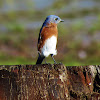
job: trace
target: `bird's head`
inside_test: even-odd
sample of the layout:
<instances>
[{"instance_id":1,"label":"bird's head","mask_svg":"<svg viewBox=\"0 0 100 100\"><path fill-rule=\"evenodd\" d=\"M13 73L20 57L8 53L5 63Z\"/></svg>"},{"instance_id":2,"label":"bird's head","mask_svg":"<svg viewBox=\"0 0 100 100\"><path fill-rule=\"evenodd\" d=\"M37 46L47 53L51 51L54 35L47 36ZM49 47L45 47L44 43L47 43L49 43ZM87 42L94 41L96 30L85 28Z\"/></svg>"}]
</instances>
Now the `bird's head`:
<instances>
[{"instance_id":1,"label":"bird's head","mask_svg":"<svg viewBox=\"0 0 100 100\"><path fill-rule=\"evenodd\" d=\"M44 23L45 25L50 24L52 23L57 24L60 22L64 22L64 20L63 20L59 17L55 15L51 15L47 16L47 17Z\"/></svg>"}]
</instances>

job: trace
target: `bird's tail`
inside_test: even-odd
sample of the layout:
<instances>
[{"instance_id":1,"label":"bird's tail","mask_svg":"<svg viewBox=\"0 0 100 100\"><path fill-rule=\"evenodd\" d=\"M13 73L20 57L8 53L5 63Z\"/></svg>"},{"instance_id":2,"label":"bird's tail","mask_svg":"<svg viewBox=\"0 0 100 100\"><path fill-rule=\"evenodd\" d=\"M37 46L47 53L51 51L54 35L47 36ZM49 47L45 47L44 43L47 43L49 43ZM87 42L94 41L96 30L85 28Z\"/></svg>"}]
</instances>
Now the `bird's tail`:
<instances>
[{"instance_id":1,"label":"bird's tail","mask_svg":"<svg viewBox=\"0 0 100 100\"><path fill-rule=\"evenodd\" d=\"M41 64L43 60L45 57L44 56L40 56L40 54L37 60L36 64Z\"/></svg>"}]
</instances>

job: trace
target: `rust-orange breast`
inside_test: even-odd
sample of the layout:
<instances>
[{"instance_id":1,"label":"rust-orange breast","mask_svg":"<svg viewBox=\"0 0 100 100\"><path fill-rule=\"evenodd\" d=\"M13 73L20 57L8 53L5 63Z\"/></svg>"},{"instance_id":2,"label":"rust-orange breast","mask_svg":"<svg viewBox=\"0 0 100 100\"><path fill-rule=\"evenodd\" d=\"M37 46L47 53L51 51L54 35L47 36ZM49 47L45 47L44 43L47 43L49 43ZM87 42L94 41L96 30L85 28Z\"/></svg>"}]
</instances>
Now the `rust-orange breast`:
<instances>
[{"instance_id":1,"label":"rust-orange breast","mask_svg":"<svg viewBox=\"0 0 100 100\"><path fill-rule=\"evenodd\" d=\"M46 27L43 27L42 31L41 32L41 38L38 44L38 51L41 52L41 49L45 43L45 41L49 38L53 36L58 37L58 35L57 24L52 23L50 24Z\"/></svg>"}]
</instances>

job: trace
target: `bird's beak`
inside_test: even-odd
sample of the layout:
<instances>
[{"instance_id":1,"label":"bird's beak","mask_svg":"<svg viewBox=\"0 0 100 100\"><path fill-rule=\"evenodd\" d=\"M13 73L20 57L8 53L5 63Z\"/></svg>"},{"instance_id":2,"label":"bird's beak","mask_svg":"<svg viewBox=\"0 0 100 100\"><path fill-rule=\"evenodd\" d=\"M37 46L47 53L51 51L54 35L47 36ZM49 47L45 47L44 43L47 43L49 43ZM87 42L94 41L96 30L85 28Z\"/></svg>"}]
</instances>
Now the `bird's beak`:
<instances>
[{"instance_id":1,"label":"bird's beak","mask_svg":"<svg viewBox=\"0 0 100 100\"><path fill-rule=\"evenodd\" d=\"M64 20L62 20L59 22L64 22Z\"/></svg>"}]
</instances>

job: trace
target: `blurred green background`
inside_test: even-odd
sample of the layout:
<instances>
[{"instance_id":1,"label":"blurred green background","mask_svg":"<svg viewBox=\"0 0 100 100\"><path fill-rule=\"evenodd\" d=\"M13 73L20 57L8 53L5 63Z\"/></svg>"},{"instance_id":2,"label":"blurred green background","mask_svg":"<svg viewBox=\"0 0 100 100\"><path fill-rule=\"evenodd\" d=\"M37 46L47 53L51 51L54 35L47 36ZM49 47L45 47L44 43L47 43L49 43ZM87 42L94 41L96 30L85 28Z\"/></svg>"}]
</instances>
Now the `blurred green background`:
<instances>
[{"instance_id":1,"label":"blurred green background","mask_svg":"<svg viewBox=\"0 0 100 100\"><path fill-rule=\"evenodd\" d=\"M55 55L55 58L57 62L61 62L66 65L91 65L100 64L100 0L0 0L0 65L6 65L27 64L35 64L38 55L37 50L37 41L40 29L44 20L45 20L46 16L53 14L56 15L65 20L65 22L58 25L59 36L58 37L58 43L57 47L58 53L56 57ZM47 62L53 63L51 57L47 57Z\"/></svg>"}]
</instances>

